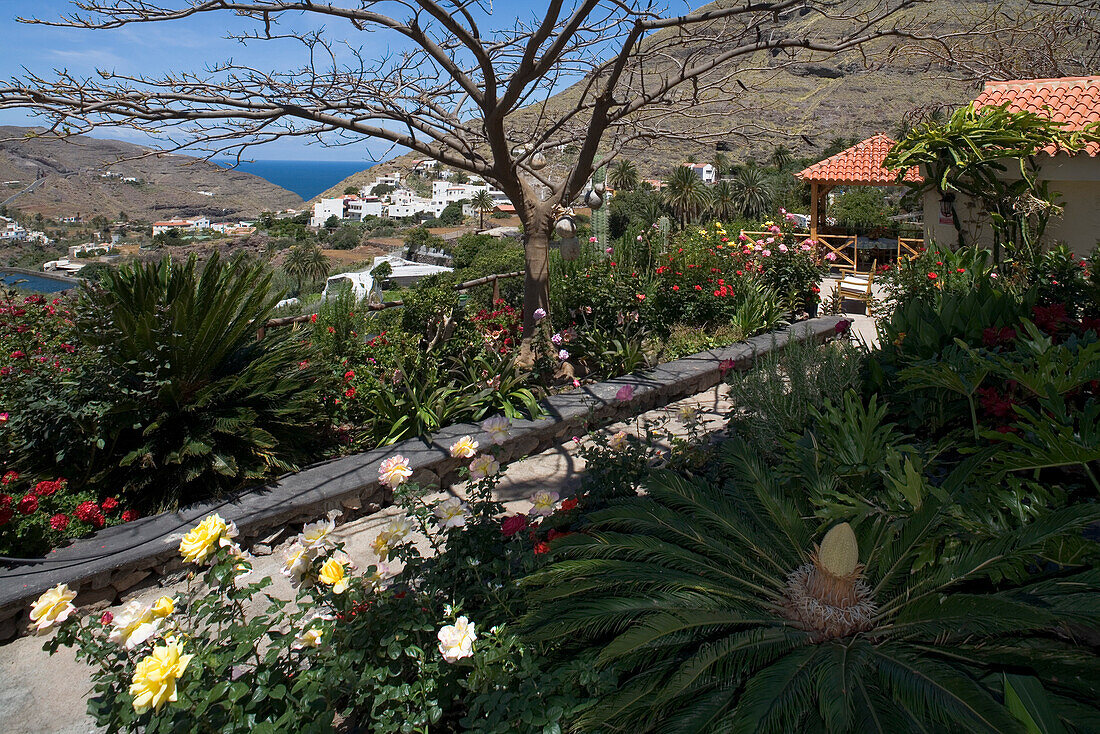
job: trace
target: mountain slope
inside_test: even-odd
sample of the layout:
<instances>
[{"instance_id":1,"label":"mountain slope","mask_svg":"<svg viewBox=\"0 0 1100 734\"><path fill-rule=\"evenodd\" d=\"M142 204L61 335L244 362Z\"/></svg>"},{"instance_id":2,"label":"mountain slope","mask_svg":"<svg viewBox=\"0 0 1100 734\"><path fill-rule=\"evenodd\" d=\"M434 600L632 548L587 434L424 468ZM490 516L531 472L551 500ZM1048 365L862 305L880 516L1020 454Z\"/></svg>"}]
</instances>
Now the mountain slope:
<instances>
[{"instance_id":1,"label":"mountain slope","mask_svg":"<svg viewBox=\"0 0 1100 734\"><path fill-rule=\"evenodd\" d=\"M48 218L80 215L86 219L99 214L113 219L123 212L132 220L152 221L177 217L206 215L215 220L254 217L263 211L302 207L300 196L251 174L227 169L186 155L164 154L126 161L151 149L119 141L77 136L66 139L46 135L34 136L36 129L0 125L0 201L7 199L7 206L31 215L39 213ZM124 182L121 178L135 178L134 182ZM115 177L103 176L110 170Z\"/></svg>"}]
</instances>

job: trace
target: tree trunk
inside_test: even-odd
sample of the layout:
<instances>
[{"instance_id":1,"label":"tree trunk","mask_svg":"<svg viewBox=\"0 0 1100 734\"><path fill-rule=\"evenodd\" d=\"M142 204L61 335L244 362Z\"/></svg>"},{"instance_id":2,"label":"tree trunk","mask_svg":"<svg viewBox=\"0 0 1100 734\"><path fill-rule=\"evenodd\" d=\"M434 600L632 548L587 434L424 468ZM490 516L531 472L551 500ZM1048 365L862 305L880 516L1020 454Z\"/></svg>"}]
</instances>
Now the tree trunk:
<instances>
[{"instance_id":1,"label":"tree trunk","mask_svg":"<svg viewBox=\"0 0 1100 734\"><path fill-rule=\"evenodd\" d=\"M535 311L541 308L549 315L549 247L550 235L547 217L538 214L525 223L525 264L523 318L524 340L528 341L535 332Z\"/></svg>"}]
</instances>

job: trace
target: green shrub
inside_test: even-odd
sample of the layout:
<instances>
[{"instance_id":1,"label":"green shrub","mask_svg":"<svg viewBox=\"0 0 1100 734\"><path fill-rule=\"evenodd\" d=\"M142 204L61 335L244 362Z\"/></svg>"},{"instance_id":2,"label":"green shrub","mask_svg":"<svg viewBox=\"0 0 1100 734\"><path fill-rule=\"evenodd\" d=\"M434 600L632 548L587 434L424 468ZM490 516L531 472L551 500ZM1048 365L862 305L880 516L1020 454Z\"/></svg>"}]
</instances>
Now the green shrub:
<instances>
[{"instance_id":1,"label":"green shrub","mask_svg":"<svg viewBox=\"0 0 1100 734\"><path fill-rule=\"evenodd\" d=\"M281 295L270 290L270 276L261 265L244 266L238 261L224 262L215 254L201 269L193 257L183 264L171 261L125 266L82 294L78 324L81 339L99 352L120 383L111 397L111 431L96 480L136 497L144 506L183 504L294 469L296 462L310 458L322 429L317 370L309 365L309 350L286 329L256 341L257 325L266 321Z\"/></svg>"},{"instance_id":2,"label":"green shrub","mask_svg":"<svg viewBox=\"0 0 1100 734\"><path fill-rule=\"evenodd\" d=\"M822 346L809 341L791 341L782 350L773 350L757 361L753 369L742 374L732 372L727 379L730 400L735 404L730 419L730 428L768 456L775 456L784 438L791 432L801 433L812 417L814 410L822 408L827 401L839 403L847 391L860 386L863 355L860 349L843 340L834 340Z\"/></svg>"}]
</instances>

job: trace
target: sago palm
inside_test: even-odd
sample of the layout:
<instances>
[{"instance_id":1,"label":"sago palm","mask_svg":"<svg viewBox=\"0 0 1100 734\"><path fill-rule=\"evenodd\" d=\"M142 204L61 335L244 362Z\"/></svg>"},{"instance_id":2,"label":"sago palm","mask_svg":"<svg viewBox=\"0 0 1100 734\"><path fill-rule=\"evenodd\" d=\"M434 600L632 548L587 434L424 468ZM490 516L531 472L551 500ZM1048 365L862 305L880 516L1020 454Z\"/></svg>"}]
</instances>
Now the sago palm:
<instances>
[{"instance_id":1,"label":"sago palm","mask_svg":"<svg viewBox=\"0 0 1100 734\"><path fill-rule=\"evenodd\" d=\"M759 460L742 447L735 485L720 487L657 471L645 486L647 492L590 515L591 526L556 542L556 562L529 579L532 609L525 621L534 639L560 641L567 654L594 654L597 665L618 671L621 685L575 721L576 731L783 733L804 732L1098 732L1100 664L1094 649L1074 643L1080 636L1093 643L1100 628L1100 572L1094 568L1021 568L1049 541L1077 535L1100 516L1098 505L1070 507L993 540L971 542L953 554L929 555L930 541L944 532L951 498L976 464L952 474L943 485L941 499L928 502L903 521L863 525L857 534L846 522L825 531L800 498L782 492Z\"/></svg>"},{"instance_id":2,"label":"sago palm","mask_svg":"<svg viewBox=\"0 0 1100 734\"><path fill-rule=\"evenodd\" d=\"M316 371L308 367L306 348L284 330L257 341L255 332L268 318L282 294L270 288L271 275L262 264L246 266L238 259L227 264L215 254L201 269L193 257L183 264L171 261L125 266L110 272L100 285L85 290L79 324L82 339L100 350L121 379L113 413L117 432L106 448L108 462L100 481L136 494L145 505L185 503L247 482L291 470L296 462L308 457L321 420Z\"/></svg>"},{"instance_id":3,"label":"sago palm","mask_svg":"<svg viewBox=\"0 0 1100 734\"><path fill-rule=\"evenodd\" d=\"M710 200L710 194L702 180L690 167L678 167L665 183L664 196L667 203L677 214L681 227L685 226L699 216L706 208Z\"/></svg>"}]
</instances>

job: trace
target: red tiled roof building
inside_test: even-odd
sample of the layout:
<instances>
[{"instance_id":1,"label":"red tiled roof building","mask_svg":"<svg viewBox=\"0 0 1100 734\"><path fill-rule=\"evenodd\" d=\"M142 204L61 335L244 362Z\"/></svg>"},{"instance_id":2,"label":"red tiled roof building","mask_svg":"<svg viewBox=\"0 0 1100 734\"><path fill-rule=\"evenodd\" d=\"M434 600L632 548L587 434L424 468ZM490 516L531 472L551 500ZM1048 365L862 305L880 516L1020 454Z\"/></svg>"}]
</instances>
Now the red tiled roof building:
<instances>
[{"instance_id":1,"label":"red tiled roof building","mask_svg":"<svg viewBox=\"0 0 1100 734\"><path fill-rule=\"evenodd\" d=\"M1082 130L1087 126L1100 121L1100 76L1050 79L1018 80L986 83L982 92L974 101L976 107L1008 105L1008 112L1026 111L1045 116L1056 122L1062 122L1069 130ZM1089 143L1083 151L1093 158L1100 153L1100 143ZM1047 154L1056 154L1056 150L1047 150Z\"/></svg>"}]
</instances>

